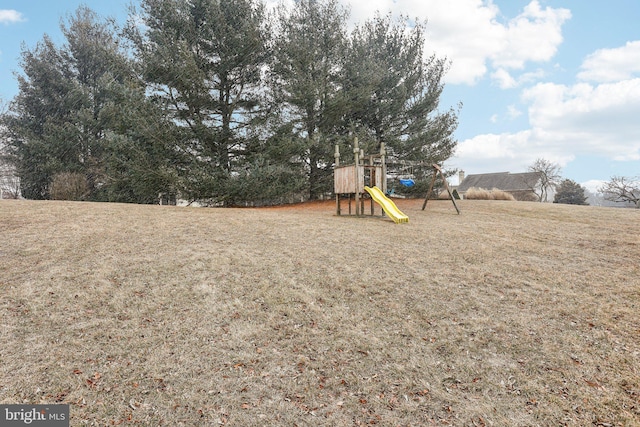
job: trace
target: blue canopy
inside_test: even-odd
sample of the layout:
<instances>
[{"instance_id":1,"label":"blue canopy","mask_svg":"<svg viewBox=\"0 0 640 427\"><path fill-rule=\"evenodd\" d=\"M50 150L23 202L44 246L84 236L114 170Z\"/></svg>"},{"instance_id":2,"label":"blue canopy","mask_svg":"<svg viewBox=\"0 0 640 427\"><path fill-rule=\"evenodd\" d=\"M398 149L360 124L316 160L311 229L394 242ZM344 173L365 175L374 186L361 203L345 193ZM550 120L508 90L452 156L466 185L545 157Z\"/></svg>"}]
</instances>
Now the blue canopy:
<instances>
[{"instance_id":1,"label":"blue canopy","mask_svg":"<svg viewBox=\"0 0 640 427\"><path fill-rule=\"evenodd\" d=\"M401 179L399 180L402 185L407 187L411 187L415 185L415 184L414 180L410 179Z\"/></svg>"}]
</instances>

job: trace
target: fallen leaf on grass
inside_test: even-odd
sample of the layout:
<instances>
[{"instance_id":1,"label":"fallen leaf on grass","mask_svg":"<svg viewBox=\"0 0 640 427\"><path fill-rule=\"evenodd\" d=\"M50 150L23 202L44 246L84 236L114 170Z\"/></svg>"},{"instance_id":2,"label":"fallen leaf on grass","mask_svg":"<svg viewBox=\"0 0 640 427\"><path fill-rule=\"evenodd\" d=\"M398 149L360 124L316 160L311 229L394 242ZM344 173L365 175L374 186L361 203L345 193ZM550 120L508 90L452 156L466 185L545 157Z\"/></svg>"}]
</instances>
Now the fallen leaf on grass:
<instances>
[{"instance_id":1,"label":"fallen leaf on grass","mask_svg":"<svg viewBox=\"0 0 640 427\"><path fill-rule=\"evenodd\" d=\"M605 387L600 384L596 381L592 381L588 380L585 379L585 382L591 387L596 388L600 390L606 390Z\"/></svg>"}]
</instances>

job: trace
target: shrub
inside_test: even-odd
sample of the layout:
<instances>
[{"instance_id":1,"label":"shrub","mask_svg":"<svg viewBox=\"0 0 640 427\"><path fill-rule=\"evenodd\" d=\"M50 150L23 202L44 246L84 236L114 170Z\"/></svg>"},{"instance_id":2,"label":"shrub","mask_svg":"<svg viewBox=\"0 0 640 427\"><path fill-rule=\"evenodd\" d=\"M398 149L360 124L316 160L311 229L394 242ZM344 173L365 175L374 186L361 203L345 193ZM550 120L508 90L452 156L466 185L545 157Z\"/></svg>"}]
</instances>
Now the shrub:
<instances>
[{"instance_id":1,"label":"shrub","mask_svg":"<svg viewBox=\"0 0 640 427\"><path fill-rule=\"evenodd\" d=\"M65 172L54 175L50 187L50 196L52 200L63 200L78 201L83 200L88 196L89 192L88 184L85 176L80 173Z\"/></svg>"},{"instance_id":2,"label":"shrub","mask_svg":"<svg viewBox=\"0 0 640 427\"><path fill-rule=\"evenodd\" d=\"M308 183L305 176L295 167L257 163L252 165L244 174L233 177L227 182L227 198L226 202L228 206L265 206L304 201L308 193Z\"/></svg>"}]
</instances>

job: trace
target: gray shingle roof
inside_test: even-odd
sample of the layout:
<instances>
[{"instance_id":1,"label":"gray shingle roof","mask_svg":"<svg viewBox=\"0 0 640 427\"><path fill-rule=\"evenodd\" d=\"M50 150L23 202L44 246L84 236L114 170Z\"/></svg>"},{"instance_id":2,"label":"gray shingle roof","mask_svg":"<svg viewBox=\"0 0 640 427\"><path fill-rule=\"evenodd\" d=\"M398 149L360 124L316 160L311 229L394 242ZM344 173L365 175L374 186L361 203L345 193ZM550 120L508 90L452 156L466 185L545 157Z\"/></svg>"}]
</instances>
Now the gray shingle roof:
<instances>
[{"instance_id":1,"label":"gray shingle roof","mask_svg":"<svg viewBox=\"0 0 640 427\"><path fill-rule=\"evenodd\" d=\"M523 191L530 190L535 187L540 178L541 172L512 173L506 172L499 173L477 174L467 175L458 187L458 192L464 192L473 187L487 189L485 190L497 189L505 191Z\"/></svg>"}]
</instances>

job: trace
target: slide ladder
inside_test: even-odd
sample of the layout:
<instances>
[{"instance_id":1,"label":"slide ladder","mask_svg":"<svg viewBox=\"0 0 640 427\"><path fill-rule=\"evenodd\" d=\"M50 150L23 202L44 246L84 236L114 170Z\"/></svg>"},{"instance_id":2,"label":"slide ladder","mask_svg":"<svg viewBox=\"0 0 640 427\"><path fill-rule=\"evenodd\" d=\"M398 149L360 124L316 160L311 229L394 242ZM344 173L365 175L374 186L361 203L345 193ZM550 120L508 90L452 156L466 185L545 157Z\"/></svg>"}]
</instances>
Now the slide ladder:
<instances>
[{"instance_id":1,"label":"slide ladder","mask_svg":"<svg viewBox=\"0 0 640 427\"><path fill-rule=\"evenodd\" d=\"M374 201L380 205L388 217L389 217L396 223L408 223L409 221L408 216L401 212L397 207L393 201L386 196L384 194L377 186L372 187L365 186L364 188L370 195Z\"/></svg>"}]
</instances>

